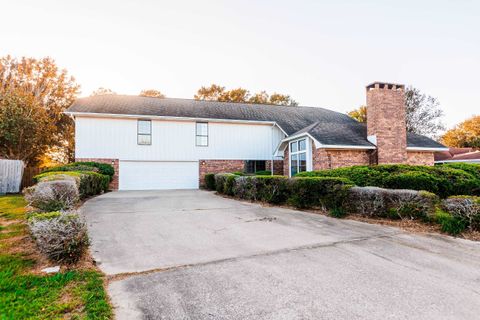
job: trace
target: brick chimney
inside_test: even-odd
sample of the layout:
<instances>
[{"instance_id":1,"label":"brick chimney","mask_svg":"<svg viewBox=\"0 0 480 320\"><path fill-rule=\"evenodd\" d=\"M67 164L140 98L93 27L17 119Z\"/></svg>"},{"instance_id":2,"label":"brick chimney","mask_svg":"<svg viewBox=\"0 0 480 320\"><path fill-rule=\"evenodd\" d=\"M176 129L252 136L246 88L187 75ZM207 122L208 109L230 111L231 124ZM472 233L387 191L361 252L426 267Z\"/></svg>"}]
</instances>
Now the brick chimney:
<instances>
[{"instance_id":1,"label":"brick chimney","mask_svg":"<svg viewBox=\"0 0 480 320\"><path fill-rule=\"evenodd\" d=\"M406 163L407 159L406 142L406 114L404 91L404 85L378 82L374 82L366 87L367 103L367 130L368 140L377 146L377 160L378 164L383 164Z\"/></svg>"}]
</instances>

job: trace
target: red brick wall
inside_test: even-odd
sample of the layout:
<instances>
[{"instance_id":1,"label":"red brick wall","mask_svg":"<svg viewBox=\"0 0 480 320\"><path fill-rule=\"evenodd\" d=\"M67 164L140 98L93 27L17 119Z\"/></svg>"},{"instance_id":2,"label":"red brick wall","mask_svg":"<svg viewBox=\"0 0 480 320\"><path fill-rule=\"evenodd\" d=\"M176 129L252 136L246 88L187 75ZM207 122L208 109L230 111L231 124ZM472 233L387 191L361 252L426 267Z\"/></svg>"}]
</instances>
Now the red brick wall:
<instances>
[{"instance_id":1,"label":"red brick wall","mask_svg":"<svg viewBox=\"0 0 480 320\"><path fill-rule=\"evenodd\" d=\"M93 158L76 158L75 161L79 161L88 162L90 161L95 162L104 163L108 164L113 165L115 172L112 180L109 186L109 189L114 190L118 190L119 186L119 160L117 159L94 158Z\"/></svg>"},{"instance_id":2,"label":"red brick wall","mask_svg":"<svg viewBox=\"0 0 480 320\"><path fill-rule=\"evenodd\" d=\"M405 163L412 165L434 165L434 153L432 152L409 152L411 151L407 152L407 162Z\"/></svg>"},{"instance_id":3,"label":"red brick wall","mask_svg":"<svg viewBox=\"0 0 480 320\"><path fill-rule=\"evenodd\" d=\"M371 151L367 150L341 150L321 149L317 149L313 146L312 155L312 164L313 170L318 170L331 169L356 165L370 165L370 157Z\"/></svg>"},{"instance_id":4,"label":"red brick wall","mask_svg":"<svg viewBox=\"0 0 480 320\"><path fill-rule=\"evenodd\" d=\"M407 159L406 142L406 131L404 87L397 85L389 85L376 83L373 87L367 87L367 128L368 136L376 135L378 154L378 164L401 163L406 163Z\"/></svg>"},{"instance_id":5,"label":"red brick wall","mask_svg":"<svg viewBox=\"0 0 480 320\"><path fill-rule=\"evenodd\" d=\"M278 175L284 175L284 161L282 160L274 160L273 163L273 174ZM271 160L267 160L266 163L266 170L271 171Z\"/></svg>"},{"instance_id":6,"label":"red brick wall","mask_svg":"<svg viewBox=\"0 0 480 320\"><path fill-rule=\"evenodd\" d=\"M218 173L227 172L244 171L244 160L199 160L199 180L201 186L205 185L204 184L204 180L205 174L210 173Z\"/></svg>"}]
</instances>

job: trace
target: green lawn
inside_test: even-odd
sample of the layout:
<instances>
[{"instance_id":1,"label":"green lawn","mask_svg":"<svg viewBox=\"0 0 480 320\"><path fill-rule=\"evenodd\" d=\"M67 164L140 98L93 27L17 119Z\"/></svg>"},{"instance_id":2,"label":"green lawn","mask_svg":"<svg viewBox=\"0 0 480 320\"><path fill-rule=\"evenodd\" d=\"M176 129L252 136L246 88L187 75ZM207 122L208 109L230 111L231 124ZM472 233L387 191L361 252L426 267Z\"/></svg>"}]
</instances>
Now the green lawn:
<instances>
[{"instance_id":1,"label":"green lawn","mask_svg":"<svg viewBox=\"0 0 480 320\"><path fill-rule=\"evenodd\" d=\"M103 285L103 275L95 270L73 270L52 275L36 275L31 273L31 269L35 266L36 261L26 257L28 253L18 252L18 245L26 233L25 218L25 202L22 196L1 196L0 202L0 319L110 319L113 315Z\"/></svg>"}]
</instances>

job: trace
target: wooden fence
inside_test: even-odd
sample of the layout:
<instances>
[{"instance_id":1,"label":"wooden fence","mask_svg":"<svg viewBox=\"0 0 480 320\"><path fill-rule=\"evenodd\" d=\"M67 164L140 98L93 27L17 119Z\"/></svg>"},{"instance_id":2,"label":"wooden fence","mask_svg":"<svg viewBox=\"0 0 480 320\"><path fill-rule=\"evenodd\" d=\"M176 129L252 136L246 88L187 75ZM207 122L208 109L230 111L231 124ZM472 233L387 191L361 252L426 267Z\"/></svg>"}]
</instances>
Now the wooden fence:
<instances>
[{"instance_id":1,"label":"wooden fence","mask_svg":"<svg viewBox=\"0 0 480 320\"><path fill-rule=\"evenodd\" d=\"M36 175L40 174L42 170L38 167L25 167L24 170L21 185L21 189L34 185L33 177Z\"/></svg>"},{"instance_id":2,"label":"wooden fence","mask_svg":"<svg viewBox=\"0 0 480 320\"><path fill-rule=\"evenodd\" d=\"M0 194L11 193L17 193L20 191L24 166L23 161L19 160L10 160L0 159Z\"/></svg>"}]
</instances>

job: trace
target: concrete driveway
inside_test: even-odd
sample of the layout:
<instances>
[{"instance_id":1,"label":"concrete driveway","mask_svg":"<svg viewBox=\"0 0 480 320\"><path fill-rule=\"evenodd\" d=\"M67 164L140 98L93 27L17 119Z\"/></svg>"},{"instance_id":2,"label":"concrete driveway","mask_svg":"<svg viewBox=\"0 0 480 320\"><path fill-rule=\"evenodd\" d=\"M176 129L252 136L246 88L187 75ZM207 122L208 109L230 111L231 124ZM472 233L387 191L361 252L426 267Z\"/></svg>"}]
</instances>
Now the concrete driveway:
<instances>
[{"instance_id":1,"label":"concrete driveway","mask_svg":"<svg viewBox=\"0 0 480 320\"><path fill-rule=\"evenodd\" d=\"M223 198L206 191L192 190L170 191L115 192L88 200L82 208L88 222L93 256L107 275L113 276L108 288L118 319L385 319L478 319L480 311L480 244L443 236L423 236L403 232L398 229L346 220L340 220L294 210L263 206Z\"/></svg>"}]
</instances>

